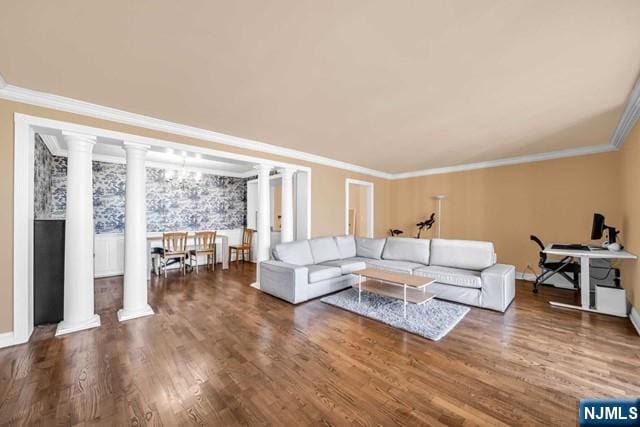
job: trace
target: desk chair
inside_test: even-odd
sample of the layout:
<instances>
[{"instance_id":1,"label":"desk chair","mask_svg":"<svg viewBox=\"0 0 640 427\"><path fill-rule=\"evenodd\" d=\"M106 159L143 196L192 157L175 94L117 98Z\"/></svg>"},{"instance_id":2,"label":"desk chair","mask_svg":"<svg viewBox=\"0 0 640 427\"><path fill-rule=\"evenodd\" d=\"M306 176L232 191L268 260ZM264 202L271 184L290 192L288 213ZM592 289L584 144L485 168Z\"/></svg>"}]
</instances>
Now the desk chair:
<instances>
[{"instance_id":1,"label":"desk chair","mask_svg":"<svg viewBox=\"0 0 640 427\"><path fill-rule=\"evenodd\" d=\"M579 289L580 267L578 263L572 261L572 257L565 257L558 261L547 261L547 254L544 253L545 246L541 240L535 235L531 235L530 239L536 243L540 248L539 256L540 256L538 265L540 269L541 273L537 276L533 286L533 292L538 293L539 287L542 283L556 274L559 274L567 280L572 283L575 289Z\"/></svg>"},{"instance_id":2,"label":"desk chair","mask_svg":"<svg viewBox=\"0 0 640 427\"><path fill-rule=\"evenodd\" d=\"M247 257L250 259L252 244L253 230L245 228L243 232L242 244L238 245L229 245L229 260L233 259L232 258L232 252L235 251L236 255L236 264L238 263L241 255L243 263L245 262L245 252L247 253Z\"/></svg>"},{"instance_id":3,"label":"desk chair","mask_svg":"<svg viewBox=\"0 0 640 427\"><path fill-rule=\"evenodd\" d=\"M193 269L193 262L195 259L195 269L197 275L198 271L198 256L206 255L206 265L208 270L210 265L215 272L216 250L215 242L217 231L203 231L195 233L194 244L195 242L194 249L189 250L189 263L191 268Z\"/></svg>"},{"instance_id":4,"label":"desk chair","mask_svg":"<svg viewBox=\"0 0 640 427\"><path fill-rule=\"evenodd\" d=\"M178 260L181 264L182 273L184 276L187 255L187 251L186 247L188 234L187 232L171 232L167 233L163 233L162 239L163 243L162 253L160 255L160 266L163 271L164 269L164 277L167 278L167 270L166 268L169 264L169 260Z\"/></svg>"}]
</instances>

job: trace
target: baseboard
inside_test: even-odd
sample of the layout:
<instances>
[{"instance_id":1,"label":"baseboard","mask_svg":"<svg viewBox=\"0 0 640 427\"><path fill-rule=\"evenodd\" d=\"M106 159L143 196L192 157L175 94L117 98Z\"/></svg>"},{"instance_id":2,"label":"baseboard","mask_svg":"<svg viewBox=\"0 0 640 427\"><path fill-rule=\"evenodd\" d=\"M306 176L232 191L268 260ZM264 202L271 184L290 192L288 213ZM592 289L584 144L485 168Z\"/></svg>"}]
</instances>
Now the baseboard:
<instances>
[{"instance_id":1,"label":"baseboard","mask_svg":"<svg viewBox=\"0 0 640 427\"><path fill-rule=\"evenodd\" d=\"M631 322L635 328L639 336L640 334L640 313L636 308L632 306L629 316Z\"/></svg>"},{"instance_id":2,"label":"baseboard","mask_svg":"<svg viewBox=\"0 0 640 427\"><path fill-rule=\"evenodd\" d=\"M531 282L535 281L536 276L534 274L530 273L516 272L516 279L518 280L522 280Z\"/></svg>"},{"instance_id":3,"label":"baseboard","mask_svg":"<svg viewBox=\"0 0 640 427\"><path fill-rule=\"evenodd\" d=\"M536 275L532 273L516 272L516 279L534 283L536 279ZM546 285L550 285L557 288L566 289L574 289L572 284L568 284L556 282L545 282Z\"/></svg>"},{"instance_id":4,"label":"baseboard","mask_svg":"<svg viewBox=\"0 0 640 427\"><path fill-rule=\"evenodd\" d=\"M111 277L122 276L124 275L124 271L118 270L114 270L112 271L105 271L98 274L94 274L94 279Z\"/></svg>"},{"instance_id":5,"label":"baseboard","mask_svg":"<svg viewBox=\"0 0 640 427\"><path fill-rule=\"evenodd\" d=\"M13 345L18 344L15 339L14 331L10 331L12 332L0 333L0 348L8 347Z\"/></svg>"}]
</instances>

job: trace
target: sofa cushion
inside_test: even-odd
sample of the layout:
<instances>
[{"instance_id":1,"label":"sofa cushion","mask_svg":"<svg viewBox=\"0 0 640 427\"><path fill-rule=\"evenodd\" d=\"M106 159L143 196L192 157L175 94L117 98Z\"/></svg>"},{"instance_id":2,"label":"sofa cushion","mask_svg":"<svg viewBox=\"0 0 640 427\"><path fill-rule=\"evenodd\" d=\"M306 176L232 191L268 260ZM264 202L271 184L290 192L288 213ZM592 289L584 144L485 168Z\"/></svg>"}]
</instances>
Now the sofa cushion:
<instances>
[{"instance_id":1,"label":"sofa cushion","mask_svg":"<svg viewBox=\"0 0 640 427\"><path fill-rule=\"evenodd\" d=\"M322 262L340 259L340 253L337 245L333 237L323 237L309 240L309 245L310 245L313 258L315 264L324 263Z\"/></svg>"},{"instance_id":2,"label":"sofa cushion","mask_svg":"<svg viewBox=\"0 0 640 427\"><path fill-rule=\"evenodd\" d=\"M495 264L496 260L493 243L491 242L462 240L432 239L430 253L430 265L433 265L458 268L470 270L482 270Z\"/></svg>"},{"instance_id":3,"label":"sofa cushion","mask_svg":"<svg viewBox=\"0 0 640 427\"><path fill-rule=\"evenodd\" d=\"M424 239L407 238L401 237L388 237L381 257L386 260L395 260L415 262L427 265L429 264L429 256L430 240Z\"/></svg>"},{"instance_id":4,"label":"sofa cushion","mask_svg":"<svg viewBox=\"0 0 640 427\"><path fill-rule=\"evenodd\" d=\"M334 266L340 268L343 275L346 274L350 274L358 270L365 269L366 265L364 261L353 260L347 259L338 260L330 261L323 263L323 265Z\"/></svg>"},{"instance_id":5,"label":"sofa cushion","mask_svg":"<svg viewBox=\"0 0 640 427\"><path fill-rule=\"evenodd\" d=\"M313 264L314 261L309 243L307 240L300 240L291 242L281 243L275 246L273 250L273 254L276 259L277 260L296 265L304 265Z\"/></svg>"},{"instance_id":6,"label":"sofa cushion","mask_svg":"<svg viewBox=\"0 0 640 427\"><path fill-rule=\"evenodd\" d=\"M478 271L461 269L449 267L435 266L427 266L413 270L413 274L428 277L434 279L439 283L463 287L480 289L482 286L481 273Z\"/></svg>"},{"instance_id":7,"label":"sofa cushion","mask_svg":"<svg viewBox=\"0 0 640 427\"><path fill-rule=\"evenodd\" d=\"M424 267L423 264L405 261L389 260L378 260L370 259L366 261L368 266L378 269L387 271L404 273L411 274L413 270L419 268Z\"/></svg>"},{"instance_id":8,"label":"sofa cushion","mask_svg":"<svg viewBox=\"0 0 640 427\"><path fill-rule=\"evenodd\" d=\"M356 256L356 245L354 236L350 235L346 235L344 236L336 236L335 239L337 245L340 252L341 259L350 258Z\"/></svg>"},{"instance_id":9,"label":"sofa cushion","mask_svg":"<svg viewBox=\"0 0 640 427\"><path fill-rule=\"evenodd\" d=\"M356 256L361 257L376 259L381 259L382 254L385 244L386 239L376 239L370 238L356 237Z\"/></svg>"},{"instance_id":10,"label":"sofa cushion","mask_svg":"<svg viewBox=\"0 0 640 427\"><path fill-rule=\"evenodd\" d=\"M308 272L309 279L309 283L315 283L320 281L342 276L341 270L339 267L323 265L309 265L307 266L309 273Z\"/></svg>"}]
</instances>

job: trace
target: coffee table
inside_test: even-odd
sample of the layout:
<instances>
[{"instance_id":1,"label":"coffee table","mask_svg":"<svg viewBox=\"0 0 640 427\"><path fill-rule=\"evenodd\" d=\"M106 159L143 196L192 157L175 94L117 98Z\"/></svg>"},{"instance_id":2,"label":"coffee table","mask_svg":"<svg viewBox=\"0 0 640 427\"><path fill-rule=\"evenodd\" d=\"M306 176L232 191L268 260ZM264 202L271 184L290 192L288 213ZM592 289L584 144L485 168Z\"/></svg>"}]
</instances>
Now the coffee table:
<instances>
[{"instance_id":1,"label":"coffee table","mask_svg":"<svg viewBox=\"0 0 640 427\"><path fill-rule=\"evenodd\" d=\"M366 268L352 273L358 276L358 302L361 303L361 296L362 290L393 298L403 300L403 317L406 318L406 307L409 302L420 305L432 299L436 295L425 291L426 287L435 282L435 279L403 273L398 273L372 268ZM363 277L371 280L363 283ZM356 284L352 287L356 288Z\"/></svg>"}]
</instances>

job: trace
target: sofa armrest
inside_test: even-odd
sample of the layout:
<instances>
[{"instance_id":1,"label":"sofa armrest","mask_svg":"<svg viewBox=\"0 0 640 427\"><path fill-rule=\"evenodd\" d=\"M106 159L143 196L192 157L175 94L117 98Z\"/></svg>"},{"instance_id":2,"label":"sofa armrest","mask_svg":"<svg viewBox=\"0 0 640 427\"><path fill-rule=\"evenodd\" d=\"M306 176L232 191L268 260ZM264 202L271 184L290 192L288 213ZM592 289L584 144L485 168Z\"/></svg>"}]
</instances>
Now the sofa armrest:
<instances>
[{"instance_id":1,"label":"sofa armrest","mask_svg":"<svg viewBox=\"0 0 640 427\"><path fill-rule=\"evenodd\" d=\"M265 292L295 304L306 300L305 295L305 289L308 285L308 267L286 263L281 261L271 260L260 262L259 271L260 289Z\"/></svg>"},{"instance_id":2,"label":"sofa armrest","mask_svg":"<svg viewBox=\"0 0 640 427\"><path fill-rule=\"evenodd\" d=\"M483 307L492 309L504 312L515 297L515 267L511 265L499 264L495 264L481 272L482 286L482 299L481 303Z\"/></svg>"}]
</instances>

